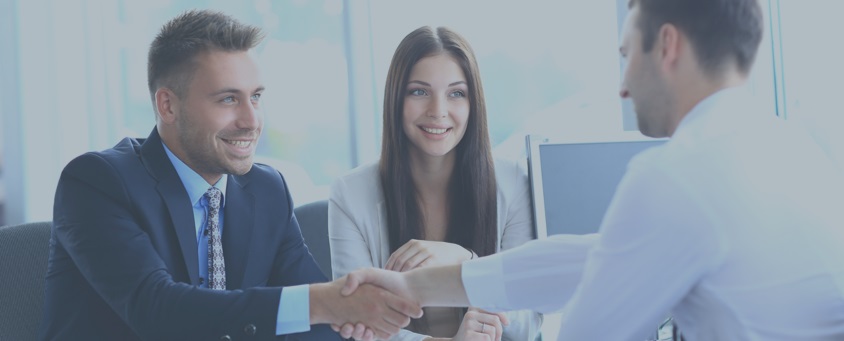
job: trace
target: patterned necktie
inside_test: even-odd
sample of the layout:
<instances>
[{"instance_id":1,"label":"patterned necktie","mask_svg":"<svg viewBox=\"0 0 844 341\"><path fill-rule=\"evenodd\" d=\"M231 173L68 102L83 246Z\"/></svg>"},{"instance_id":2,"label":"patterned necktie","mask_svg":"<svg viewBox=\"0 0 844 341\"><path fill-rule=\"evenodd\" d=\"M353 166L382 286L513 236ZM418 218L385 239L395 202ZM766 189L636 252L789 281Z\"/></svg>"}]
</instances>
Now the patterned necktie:
<instances>
[{"instance_id":1,"label":"patterned necktie","mask_svg":"<svg viewBox=\"0 0 844 341\"><path fill-rule=\"evenodd\" d=\"M221 191L215 187L210 187L205 194L208 202L208 217L206 226L208 234L208 266L209 288L216 290L226 290L226 278L224 257L219 226L219 211L221 200Z\"/></svg>"}]
</instances>

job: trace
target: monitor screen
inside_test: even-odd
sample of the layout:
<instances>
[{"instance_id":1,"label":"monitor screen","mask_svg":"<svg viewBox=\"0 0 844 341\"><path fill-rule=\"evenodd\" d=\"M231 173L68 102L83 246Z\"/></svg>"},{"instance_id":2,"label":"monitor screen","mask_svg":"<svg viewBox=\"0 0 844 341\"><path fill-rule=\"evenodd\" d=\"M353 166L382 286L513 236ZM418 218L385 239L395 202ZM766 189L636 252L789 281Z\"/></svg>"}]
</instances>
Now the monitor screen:
<instances>
[{"instance_id":1,"label":"monitor screen","mask_svg":"<svg viewBox=\"0 0 844 341\"><path fill-rule=\"evenodd\" d=\"M557 234L585 234L597 232L617 186L624 174L628 163L633 156L646 149L664 143L665 140L630 141L573 143L557 143L535 141L529 156L529 161L536 233L539 238Z\"/></svg>"}]
</instances>

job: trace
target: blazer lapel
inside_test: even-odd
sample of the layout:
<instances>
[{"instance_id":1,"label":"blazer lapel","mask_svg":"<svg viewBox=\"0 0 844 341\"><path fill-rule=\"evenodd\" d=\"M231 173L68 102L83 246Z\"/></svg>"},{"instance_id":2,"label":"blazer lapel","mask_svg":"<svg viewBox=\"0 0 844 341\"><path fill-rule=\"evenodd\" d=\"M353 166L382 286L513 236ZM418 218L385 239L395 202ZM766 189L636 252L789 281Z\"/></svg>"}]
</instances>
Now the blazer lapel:
<instances>
[{"instance_id":1,"label":"blazer lapel","mask_svg":"<svg viewBox=\"0 0 844 341\"><path fill-rule=\"evenodd\" d=\"M157 189L169 212L182 254L191 284L198 285L198 254L195 224L192 212L192 205L184 186L175 169L166 154L156 128L141 147L141 158L149 173L158 180Z\"/></svg>"},{"instance_id":2,"label":"blazer lapel","mask_svg":"<svg viewBox=\"0 0 844 341\"><path fill-rule=\"evenodd\" d=\"M222 239L226 268L227 289L238 289L242 285L248 263L249 247L251 239L255 213L254 208L255 197L245 189L247 183L244 177L229 176L225 200L223 234Z\"/></svg>"}]
</instances>

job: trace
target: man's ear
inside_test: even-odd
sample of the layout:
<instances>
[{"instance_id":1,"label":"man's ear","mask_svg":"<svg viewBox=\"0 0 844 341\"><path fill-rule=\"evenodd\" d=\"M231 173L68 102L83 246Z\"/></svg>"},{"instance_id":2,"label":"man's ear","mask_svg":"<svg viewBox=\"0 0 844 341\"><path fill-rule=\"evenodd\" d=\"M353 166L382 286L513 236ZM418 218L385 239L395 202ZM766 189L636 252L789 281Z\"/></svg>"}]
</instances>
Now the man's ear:
<instances>
[{"instance_id":1,"label":"man's ear","mask_svg":"<svg viewBox=\"0 0 844 341\"><path fill-rule=\"evenodd\" d=\"M669 72L675 69L681 56L682 45L683 37L677 27L671 24L665 24L661 26L658 35L657 44L660 60L661 67L665 72Z\"/></svg>"},{"instance_id":2,"label":"man's ear","mask_svg":"<svg viewBox=\"0 0 844 341\"><path fill-rule=\"evenodd\" d=\"M173 91L167 88L161 87L155 93L155 102L157 115L160 122L171 124L176 121L176 116L178 113L179 103L179 99Z\"/></svg>"}]
</instances>

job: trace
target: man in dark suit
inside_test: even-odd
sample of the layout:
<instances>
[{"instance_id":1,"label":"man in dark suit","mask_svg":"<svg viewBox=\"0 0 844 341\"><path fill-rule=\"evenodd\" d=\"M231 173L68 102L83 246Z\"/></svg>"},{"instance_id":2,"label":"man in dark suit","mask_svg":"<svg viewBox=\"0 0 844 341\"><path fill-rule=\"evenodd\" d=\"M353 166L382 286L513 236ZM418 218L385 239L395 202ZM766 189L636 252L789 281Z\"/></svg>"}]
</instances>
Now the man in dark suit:
<instances>
[{"instance_id":1,"label":"man in dark suit","mask_svg":"<svg viewBox=\"0 0 844 341\"><path fill-rule=\"evenodd\" d=\"M410 316L420 316L421 310L414 304L371 285L359 295L344 298L338 293L345 279L327 283L304 243L283 176L271 167L253 163L254 150L263 126L259 103L263 88L256 63L249 52L261 40L261 30L240 23L221 13L194 10L167 22L150 47L148 71L150 92L156 113L156 127L146 139L125 139L111 149L84 154L69 163L62 173L56 193L49 265L46 280L46 298L40 340L220 340L247 339L332 340L340 337L325 325L353 322L366 324L384 339L408 324Z\"/></svg>"}]
</instances>

